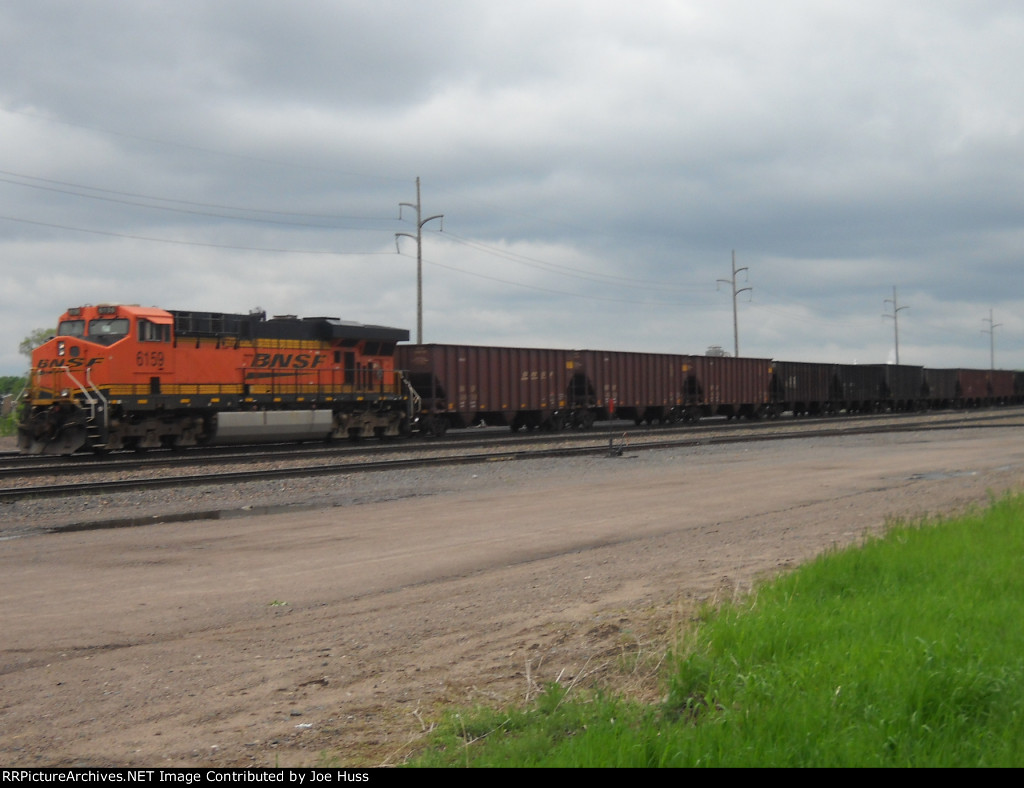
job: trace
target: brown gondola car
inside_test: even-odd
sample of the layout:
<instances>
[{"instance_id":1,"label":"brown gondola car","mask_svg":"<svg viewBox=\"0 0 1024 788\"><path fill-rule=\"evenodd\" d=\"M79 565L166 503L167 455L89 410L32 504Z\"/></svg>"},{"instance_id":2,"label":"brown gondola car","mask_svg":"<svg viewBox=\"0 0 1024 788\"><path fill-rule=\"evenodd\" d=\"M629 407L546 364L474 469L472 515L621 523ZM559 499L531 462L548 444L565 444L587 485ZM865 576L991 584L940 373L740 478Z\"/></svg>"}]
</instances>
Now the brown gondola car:
<instances>
[{"instance_id":1,"label":"brown gondola car","mask_svg":"<svg viewBox=\"0 0 1024 788\"><path fill-rule=\"evenodd\" d=\"M593 395L582 387L574 394L570 382L573 378L571 352L563 350L432 344L399 346L396 353L396 368L403 370L415 394L419 429L428 434L442 434L450 427L466 427L474 425L509 426L514 429L547 426L555 423L577 409L589 409L599 407Z\"/></svg>"},{"instance_id":2,"label":"brown gondola car","mask_svg":"<svg viewBox=\"0 0 1024 788\"><path fill-rule=\"evenodd\" d=\"M915 410L925 407L928 399L928 389L923 367L890 364L860 365L836 364L835 401L840 404L836 410L864 413Z\"/></svg>"},{"instance_id":3,"label":"brown gondola car","mask_svg":"<svg viewBox=\"0 0 1024 788\"><path fill-rule=\"evenodd\" d=\"M928 369L924 371L929 382L931 407L942 407L967 408L1010 404L1021 401L1024 393L1017 390L1017 376L1021 374L1011 371L966 369L959 368L938 370Z\"/></svg>"},{"instance_id":4,"label":"brown gondola car","mask_svg":"<svg viewBox=\"0 0 1024 788\"><path fill-rule=\"evenodd\" d=\"M925 369L924 373L928 391L928 407L935 409L962 407L960 402L959 387L960 369Z\"/></svg>"},{"instance_id":5,"label":"brown gondola car","mask_svg":"<svg viewBox=\"0 0 1024 788\"><path fill-rule=\"evenodd\" d=\"M688 365L686 357L668 354L634 353L615 351L583 350L572 353L573 374L572 387L577 394L586 392L596 410L590 412L597 417L630 420L638 424L670 423L678 421L685 416ZM586 427L590 418L573 421ZM585 401L576 395L575 401L581 405Z\"/></svg>"},{"instance_id":6,"label":"brown gondola car","mask_svg":"<svg viewBox=\"0 0 1024 788\"><path fill-rule=\"evenodd\" d=\"M772 386L772 396L774 407L778 413L790 412L796 416L808 415L813 416L835 412L836 369L834 364L827 363L776 361L773 363Z\"/></svg>"},{"instance_id":7,"label":"brown gondola car","mask_svg":"<svg viewBox=\"0 0 1024 788\"><path fill-rule=\"evenodd\" d=\"M689 356L692 367L687 392L696 394L694 401L699 409L700 415L734 417L758 418L771 414L771 391L772 361L768 359L724 356Z\"/></svg>"},{"instance_id":8,"label":"brown gondola car","mask_svg":"<svg viewBox=\"0 0 1024 788\"><path fill-rule=\"evenodd\" d=\"M999 405L1011 404L1014 400L1014 372L1003 370L993 370L990 372L991 380L991 388L990 401L986 404Z\"/></svg>"}]
</instances>

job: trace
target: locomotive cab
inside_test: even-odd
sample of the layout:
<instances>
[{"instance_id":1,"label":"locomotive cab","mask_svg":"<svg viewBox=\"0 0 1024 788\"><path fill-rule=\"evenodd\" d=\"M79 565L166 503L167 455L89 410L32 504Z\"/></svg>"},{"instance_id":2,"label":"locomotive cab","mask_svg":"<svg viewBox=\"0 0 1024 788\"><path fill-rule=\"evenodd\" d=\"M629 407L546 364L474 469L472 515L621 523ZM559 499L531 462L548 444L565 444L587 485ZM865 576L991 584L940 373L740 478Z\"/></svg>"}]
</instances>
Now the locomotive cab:
<instances>
[{"instance_id":1,"label":"locomotive cab","mask_svg":"<svg viewBox=\"0 0 1024 788\"><path fill-rule=\"evenodd\" d=\"M97 387L104 382L101 366L106 360L106 349L128 336L130 320L118 314L119 307L103 305L71 308L60 318L56 334L33 351L29 383L26 392L28 411L18 428L19 447L23 453L63 454L73 452L88 440L85 412L94 418L105 405Z\"/></svg>"}]
</instances>

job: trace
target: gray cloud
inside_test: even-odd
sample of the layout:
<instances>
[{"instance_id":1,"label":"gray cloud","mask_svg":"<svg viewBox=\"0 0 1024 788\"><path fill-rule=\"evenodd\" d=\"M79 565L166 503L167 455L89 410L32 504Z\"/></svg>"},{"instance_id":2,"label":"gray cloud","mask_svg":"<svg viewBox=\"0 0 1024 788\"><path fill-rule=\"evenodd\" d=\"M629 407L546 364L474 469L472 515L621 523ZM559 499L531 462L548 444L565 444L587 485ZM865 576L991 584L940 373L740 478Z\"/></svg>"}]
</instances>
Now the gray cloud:
<instances>
[{"instance_id":1,"label":"gray cloud","mask_svg":"<svg viewBox=\"0 0 1024 788\"><path fill-rule=\"evenodd\" d=\"M126 300L174 308L335 314L351 319L414 327L414 248L393 233L412 229L407 208L398 222L398 203L414 200L414 178L422 175L425 212L446 217L426 227L426 340L693 352L733 344L730 296L716 281L729 276L732 249L754 290L739 299L741 352L780 358L880 362L893 352L893 321L882 316L895 285L900 293L901 362L939 366L983 366L989 362L985 318L995 313L999 365L1024 368L1021 278L1022 170L1024 11L1015 2L651 2L632 7L603 2L522 2L509 6L471 2L64 2L39 0L0 9L0 104L0 234L5 280L0 319L11 340L0 351L0 375L20 371L19 339L76 303Z\"/></svg>"}]
</instances>

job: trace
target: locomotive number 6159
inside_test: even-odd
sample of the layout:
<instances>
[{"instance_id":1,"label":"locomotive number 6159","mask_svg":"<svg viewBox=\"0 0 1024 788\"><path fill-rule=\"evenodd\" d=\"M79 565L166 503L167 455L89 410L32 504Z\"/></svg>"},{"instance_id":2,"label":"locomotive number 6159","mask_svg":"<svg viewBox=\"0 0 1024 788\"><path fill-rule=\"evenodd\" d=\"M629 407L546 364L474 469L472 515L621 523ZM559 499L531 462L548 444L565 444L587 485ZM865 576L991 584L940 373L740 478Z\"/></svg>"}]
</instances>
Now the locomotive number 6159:
<instances>
[{"instance_id":1,"label":"locomotive number 6159","mask_svg":"<svg viewBox=\"0 0 1024 788\"><path fill-rule=\"evenodd\" d=\"M161 351L139 351L136 355L136 364L140 367L151 367L162 368L165 363L165 354Z\"/></svg>"}]
</instances>

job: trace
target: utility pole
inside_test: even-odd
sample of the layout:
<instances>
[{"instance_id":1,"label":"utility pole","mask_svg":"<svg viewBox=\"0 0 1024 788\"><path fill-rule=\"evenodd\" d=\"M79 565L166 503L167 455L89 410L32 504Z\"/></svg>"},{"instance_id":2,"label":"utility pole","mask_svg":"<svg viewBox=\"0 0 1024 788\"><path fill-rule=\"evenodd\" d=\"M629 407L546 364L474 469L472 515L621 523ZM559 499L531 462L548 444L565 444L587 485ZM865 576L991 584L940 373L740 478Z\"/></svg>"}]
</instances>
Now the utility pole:
<instances>
[{"instance_id":1,"label":"utility pole","mask_svg":"<svg viewBox=\"0 0 1024 788\"><path fill-rule=\"evenodd\" d=\"M989 329L983 329L981 333L987 333L990 337L990 367L991 371L995 371L994 354L994 340L995 328L999 327L1003 324L993 323L993 311L990 308L990 313L988 318L983 319L983 322L987 322L989 325Z\"/></svg>"},{"instance_id":2,"label":"utility pole","mask_svg":"<svg viewBox=\"0 0 1024 788\"><path fill-rule=\"evenodd\" d=\"M735 250L732 251L732 275L731 280L721 279L716 280L719 283L731 285L732 299L734 338L734 346L735 356L739 358L738 328L737 311L737 296L743 292L752 292L752 287L745 287L737 290L736 282L737 274L742 271L749 271L748 267L736 268Z\"/></svg>"},{"instance_id":3,"label":"utility pole","mask_svg":"<svg viewBox=\"0 0 1024 788\"><path fill-rule=\"evenodd\" d=\"M893 285L893 299L884 299L884 303L892 303L893 307L893 315L884 314L883 317L894 319L895 345L895 363L899 366L899 346L898 323L898 314L901 310L910 308L906 306L900 307L897 301L897 289Z\"/></svg>"},{"instance_id":4,"label":"utility pole","mask_svg":"<svg viewBox=\"0 0 1024 788\"><path fill-rule=\"evenodd\" d=\"M413 238L417 245L417 344L423 344L423 322L422 313L423 309L422 286L422 228L426 223L435 219L442 219L441 228L443 232L443 214L434 215L426 218L421 218L420 177L416 177L416 200L415 204L404 202L400 203L400 220L402 206L416 209L416 234L401 232L395 233L396 243L396 249L398 249L398 238L402 236Z\"/></svg>"}]
</instances>

